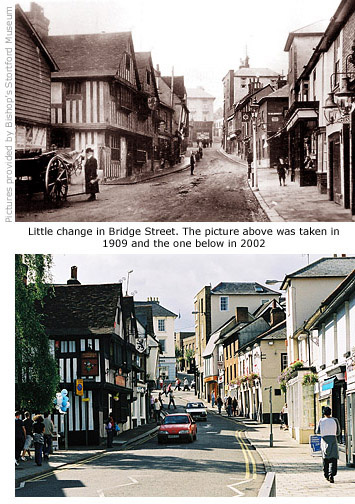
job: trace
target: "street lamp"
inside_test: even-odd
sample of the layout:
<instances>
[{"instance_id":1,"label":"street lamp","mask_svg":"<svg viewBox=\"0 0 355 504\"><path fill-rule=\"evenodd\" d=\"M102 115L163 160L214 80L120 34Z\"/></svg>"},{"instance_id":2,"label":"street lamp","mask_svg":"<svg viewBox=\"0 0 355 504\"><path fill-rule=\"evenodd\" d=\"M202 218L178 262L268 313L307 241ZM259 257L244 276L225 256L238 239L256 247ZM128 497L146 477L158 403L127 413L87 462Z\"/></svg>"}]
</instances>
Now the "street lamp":
<instances>
[{"instance_id":1,"label":"street lamp","mask_svg":"<svg viewBox=\"0 0 355 504\"><path fill-rule=\"evenodd\" d=\"M273 447L273 421L272 414L273 416L272 405L272 386L268 387L265 387L265 390L269 390L269 400L270 418L270 428L269 443L270 447Z\"/></svg>"},{"instance_id":2,"label":"street lamp","mask_svg":"<svg viewBox=\"0 0 355 504\"><path fill-rule=\"evenodd\" d=\"M253 162L254 166L253 181L253 189L254 191L258 191L258 185L257 162L257 152L256 139L257 121L259 106L257 102L256 97L255 96L253 101L252 101L250 105L252 122L253 134Z\"/></svg>"},{"instance_id":3,"label":"street lamp","mask_svg":"<svg viewBox=\"0 0 355 504\"><path fill-rule=\"evenodd\" d=\"M128 296L128 291L129 281L129 277L132 272L133 272L133 270L129 270L131 271L128 271L127 276L126 293L126 296Z\"/></svg>"}]
</instances>

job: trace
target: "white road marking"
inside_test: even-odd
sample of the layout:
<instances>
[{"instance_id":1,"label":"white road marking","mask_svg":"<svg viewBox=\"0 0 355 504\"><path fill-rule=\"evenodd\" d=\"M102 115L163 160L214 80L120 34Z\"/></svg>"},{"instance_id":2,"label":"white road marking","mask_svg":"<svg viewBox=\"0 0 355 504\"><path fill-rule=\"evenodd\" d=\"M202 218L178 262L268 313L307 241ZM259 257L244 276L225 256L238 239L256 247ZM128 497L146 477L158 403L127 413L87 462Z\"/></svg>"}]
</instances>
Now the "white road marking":
<instances>
[{"instance_id":1,"label":"white road marking","mask_svg":"<svg viewBox=\"0 0 355 504\"><path fill-rule=\"evenodd\" d=\"M235 487L249 482L253 480L251 479L247 479L230 485L227 485L227 488L231 489L233 491L237 494L235 497L241 497L245 495L245 494L236 488ZM235 478L230 478L233 479Z\"/></svg>"},{"instance_id":2,"label":"white road marking","mask_svg":"<svg viewBox=\"0 0 355 504\"><path fill-rule=\"evenodd\" d=\"M110 487L109 487L105 490L109 489L112 489L121 487L130 486L136 484L138 484L138 481L134 478L130 476L127 478L132 481L131 482L123 484L117 485ZM104 490L102 489L98 490L97 489L97 493L99 494L99 497L105 497Z\"/></svg>"}]
</instances>

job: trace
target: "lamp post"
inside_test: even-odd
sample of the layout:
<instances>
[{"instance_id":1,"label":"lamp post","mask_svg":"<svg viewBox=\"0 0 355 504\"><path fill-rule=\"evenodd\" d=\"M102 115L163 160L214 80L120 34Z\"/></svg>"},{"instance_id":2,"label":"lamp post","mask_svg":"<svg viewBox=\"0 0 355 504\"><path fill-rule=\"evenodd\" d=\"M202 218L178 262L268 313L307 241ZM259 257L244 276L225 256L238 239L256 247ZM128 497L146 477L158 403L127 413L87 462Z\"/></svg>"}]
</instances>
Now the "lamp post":
<instances>
[{"instance_id":1,"label":"lamp post","mask_svg":"<svg viewBox=\"0 0 355 504\"><path fill-rule=\"evenodd\" d=\"M129 270L131 271L128 271L127 276L126 293L126 296L128 296L128 291L129 281L129 277L132 272L133 272L133 270Z\"/></svg>"},{"instance_id":2,"label":"lamp post","mask_svg":"<svg viewBox=\"0 0 355 504\"><path fill-rule=\"evenodd\" d=\"M273 421L272 414L273 416L272 405L272 386L268 387L266 387L265 390L269 390L269 400L270 418L270 428L269 443L270 447L273 447Z\"/></svg>"},{"instance_id":3,"label":"lamp post","mask_svg":"<svg viewBox=\"0 0 355 504\"><path fill-rule=\"evenodd\" d=\"M254 191L258 191L258 184L257 161L257 152L256 141L257 121L259 105L257 101L255 96L254 99L251 103L250 105L252 122L253 134L253 165L254 170L253 177L253 189Z\"/></svg>"}]
</instances>

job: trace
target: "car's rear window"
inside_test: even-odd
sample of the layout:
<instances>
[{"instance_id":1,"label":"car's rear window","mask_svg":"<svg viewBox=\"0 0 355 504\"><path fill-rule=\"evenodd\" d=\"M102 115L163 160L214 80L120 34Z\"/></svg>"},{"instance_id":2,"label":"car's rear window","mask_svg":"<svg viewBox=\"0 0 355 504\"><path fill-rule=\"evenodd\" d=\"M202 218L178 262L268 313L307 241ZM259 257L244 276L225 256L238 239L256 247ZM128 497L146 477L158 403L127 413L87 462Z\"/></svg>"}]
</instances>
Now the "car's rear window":
<instances>
[{"instance_id":1,"label":"car's rear window","mask_svg":"<svg viewBox=\"0 0 355 504\"><path fill-rule=\"evenodd\" d=\"M184 424L189 423L189 420L187 416L185 415L176 415L172 416L169 416L165 417L164 422L164 424Z\"/></svg>"},{"instance_id":2,"label":"car's rear window","mask_svg":"<svg viewBox=\"0 0 355 504\"><path fill-rule=\"evenodd\" d=\"M187 409L190 408L203 408L204 406L204 404L202 403L188 403L187 405Z\"/></svg>"}]
</instances>

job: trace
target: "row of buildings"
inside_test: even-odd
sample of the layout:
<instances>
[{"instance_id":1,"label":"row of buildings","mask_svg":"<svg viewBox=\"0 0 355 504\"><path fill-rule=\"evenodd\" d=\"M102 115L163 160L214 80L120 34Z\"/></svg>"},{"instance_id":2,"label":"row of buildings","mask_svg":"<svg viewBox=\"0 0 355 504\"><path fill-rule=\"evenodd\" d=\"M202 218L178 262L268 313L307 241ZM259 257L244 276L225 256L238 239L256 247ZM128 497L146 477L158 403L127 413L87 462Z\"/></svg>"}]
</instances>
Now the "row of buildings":
<instances>
[{"instance_id":1,"label":"row of buildings","mask_svg":"<svg viewBox=\"0 0 355 504\"><path fill-rule=\"evenodd\" d=\"M23 155L36 150L62 149L81 151L89 146L93 148L106 180L133 176L146 171L153 171L167 164L175 164L186 150L189 130L189 114L183 76L162 76L158 67L154 68L150 52L135 52L131 32L49 36L49 22L40 6L32 1L30 11L25 13L20 6L16 6L15 54L16 58L15 87L16 151Z\"/></svg>"},{"instance_id":2,"label":"row of buildings","mask_svg":"<svg viewBox=\"0 0 355 504\"><path fill-rule=\"evenodd\" d=\"M241 64L238 70L230 70L223 79L224 97L223 145L227 152L246 158L249 151L253 151L257 168L273 168L280 157L288 159L292 180L301 186L316 185L320 193L328 194L329 199L355 213L354 109L355 93L355 8L353 0L342 0L330 22L318 22L289 33L284 49L289 55L288 72L286 78L267 68L250 68L248 56ZM253 128L255 128L255 140L253 140Z\"/></svg>"},{"instance_id":3,"label":"row of buildings","mask_svg":"<svg viewBox=\"0 0 355 504\"><path fill-rule=\"evenodd\" d=\"M184 371L194 372L197 394L211 402L212 392L223 397L230 395L237 398L238 410L241 415L266 423L270 422L270 400L272 404L273 421L278 423L280 412L286 401L288 406L290 435L300 443L308 443L310 435L314 433L325 406L330 406L342 426L341 445L346 454L348 464L355 464L355 257L333 257L320 259L294 272L287 274L284 279L267 281L266 284L279 283L284 294L254 282L221 282L216 287L205 286L197 293L194 300L195 334L180 332L176 341L184 355L189 357L180 363ZM194 353L194 361L191 366L191 348Z\"/></svg>"},{"instance_id":4,"label":"row of buildings","mask_svg":"<svg viewBox=\"0 0 355 504\"><path fill-rule=\"evenodd\" d=\"M51 350L58 364L60 379L60 387L68 390L70 406L66 415L54 413L53 418L57 432L63 433L67 429L69 445L92 444L99 444L105 436L105 421L111 413L123 432L148 422L150 415L150 393L155 389L159 376L175 381L174 321L177 315L162 306L157 298L150 298L146 301L136 301L124 291L122 283L83 285L78 279L77 267L73 266L67 283L63 285L54 285L52 295L45 299L43 307L43 323L49 339ZM77 393L77 380L83 380L83 396Z\"/></svg>"}]
</instances>

